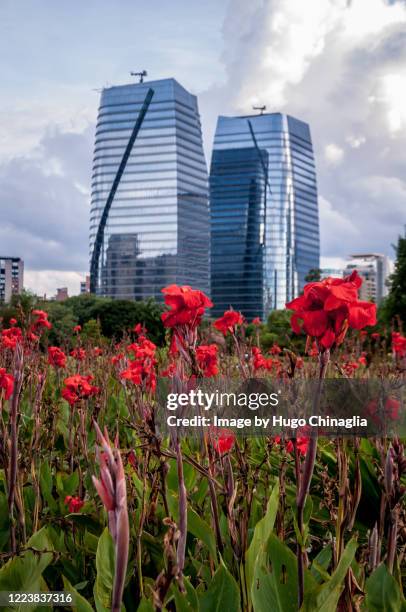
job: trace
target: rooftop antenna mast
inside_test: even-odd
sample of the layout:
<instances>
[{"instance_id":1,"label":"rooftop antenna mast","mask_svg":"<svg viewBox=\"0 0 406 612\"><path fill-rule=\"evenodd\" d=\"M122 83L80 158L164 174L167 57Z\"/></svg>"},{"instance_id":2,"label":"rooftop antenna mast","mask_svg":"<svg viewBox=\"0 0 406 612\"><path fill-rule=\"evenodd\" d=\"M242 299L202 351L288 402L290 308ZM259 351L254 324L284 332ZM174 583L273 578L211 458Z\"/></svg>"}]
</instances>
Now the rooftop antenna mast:
<instances>
[{"instance_id":1,"label":"rooftop antenna mast","mask_svg":"<svg viewBox=\"0 0 406 612\"><path fill-rule=\"evenodd\" d=\"M262 115L266 109L266 105L261 105L263 106L253 106L252 109L255 110L261 111L260 112L261 116Z\"/></svg>"},{"instance_id":2,"label":"rooftop antenna mast","mask_svg":"<svg viewBox=\"0 0 406 612\"><path fill-rule=\"evenodd\" d=\"M133 76L138 76L139 78L139 83L143 83L144 81L144 76L145 78L148 74L146 70L143 70L139 72L130 72L130 75Z\"/></svg>"}]
</instances>

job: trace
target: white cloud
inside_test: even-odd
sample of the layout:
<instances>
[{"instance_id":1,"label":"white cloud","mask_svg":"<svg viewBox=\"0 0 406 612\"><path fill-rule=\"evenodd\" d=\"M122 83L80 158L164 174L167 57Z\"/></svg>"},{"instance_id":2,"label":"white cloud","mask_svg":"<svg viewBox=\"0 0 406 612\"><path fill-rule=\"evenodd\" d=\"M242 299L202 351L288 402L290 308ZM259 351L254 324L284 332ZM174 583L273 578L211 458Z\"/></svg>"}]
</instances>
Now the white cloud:
<instances>
[{"instance_id":1,"label":"white cloud","mask_svg":"<svg viewBox=\"0 0 406 612\"><path fill-rule=\"evenodd\" d=\"M80 294L80 283L85 280L86 272L75 272L63 270L28 270L24 271L24 287L41 297L45 295L50 298L55 296L58 288L67 287L69 296Z\"/></svg>"},{"instance_id":2,"label":"white cloud","mask_svg":"<svg viewBox=\"0 0 406 612\"><path fill-rule=\"evenodd\" d=\"M252 103L260 102L267 105L268 111L286 112L310 123L315 153L320 198L321 242L321 255L345 257L350 251L371 250L394 255L391 247L406 219L406 194L403 183L406 160L406 32L406 3L383 0L313 0L306 3L294 0L230 0L223 30L225 48L223 55L228 82L223 86L214 88L201 98L201 109L212 117L217 113L232 114L251 112Z\"/></svg>"},{"instance_id":3,"label":"white cloud","mask_svg":"<svg viewBox=\"0 0 406 612\"><path fill-rule=\"evenodd\" d=\"M332 203L322 196L319 196L320 231L321 239L321 252L331 256L333 254L341 251L341 246L347 244L351 240L356 239L359 233L358 229L353 225L352 220L333 208Z\"/></svg>"},{"instance_id":4,"label":"white cloud","mask_svg":"<svg viewBox=\"0 0 406 612\"><path fill-rule=\"evenodd\" d=\"M353 135L350 135L346 137L346 141L351 147L356 149L363 145L366 141L365 137L361 135L357 136Z\"/></svg>"},{"instance_id":5,"label":"white cloud","mask_svg":"<svg viewBox=\"0 0 406 612\"><path fill-rule=\"evenodd\" d=\"M390 131L394 133L401 131L406 127L406 75L397 73L393 73L389 74L385 74L382 78L382 100L387 108L387 119Z\"/></svg>"},{"instance_id":6,"label":"white cloud","mask_svg":"<svg viewBox=\"0 0 406 612\"><path fill-rule=\"evenodd\" d=\"M340 147L333 143L329 143L331 144L326 145L324 151L325 156L328 163L335 165L339 164L342 160L344 156L344 150Z\"/></svg>"},{"instance_id":7,"label":"white cloud","mask_svg":"<svg viewBox=\"0 0 406 612\"><path fill-rule=\"evenodd\" d=\"M347 262L345 258L330 257L322 256L320 259L320 266L322 269L339 270L343 270L345 267Z\"/></svg>"}]
</instances>

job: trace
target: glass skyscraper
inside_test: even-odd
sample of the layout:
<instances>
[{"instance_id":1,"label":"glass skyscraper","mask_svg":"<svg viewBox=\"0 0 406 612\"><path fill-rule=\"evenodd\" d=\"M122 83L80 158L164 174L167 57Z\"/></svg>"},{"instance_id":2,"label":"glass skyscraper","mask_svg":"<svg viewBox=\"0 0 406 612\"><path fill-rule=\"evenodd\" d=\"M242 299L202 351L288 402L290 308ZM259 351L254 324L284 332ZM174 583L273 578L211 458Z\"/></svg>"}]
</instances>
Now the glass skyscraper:
<instances>
[{"instance_id":1,"label":"glass skyscraper","mask_svg":"<svg viewBox=\"0 0 406 612\"><path fill-rule=\"evenodd\" d=\"M93 166L90 226L90 257L93 251L97 231L105 204L136 120L150 87L154 94L129 158L111 207L105 228L96 289L97 293L108 297L130 299L162 298L161 288L171 283L188 284L207 292L209 285L209 232L208 177L203 150L200 119L196 97L188 92L174 78L148 82L111 87L102 90L96 130Z\"/></svg>"},{"instance_id":2,"label":"glass skyscraper","mask_svg":"<svg viewBox=\"0 0 406 612\"><path fill-rule=\"evenodd\" d=\"M215 135L210 174L211 244L211 296L215 305L211 312L215 317L231 306L249 318L266 316L270 310L284 308L286 302L298 295L305 283L305 277L309 270L319 267L319 227L315 165L309 126L305 123L287 115L272 113L242 117L219 117Z\"/></svg>"}]
</instances>

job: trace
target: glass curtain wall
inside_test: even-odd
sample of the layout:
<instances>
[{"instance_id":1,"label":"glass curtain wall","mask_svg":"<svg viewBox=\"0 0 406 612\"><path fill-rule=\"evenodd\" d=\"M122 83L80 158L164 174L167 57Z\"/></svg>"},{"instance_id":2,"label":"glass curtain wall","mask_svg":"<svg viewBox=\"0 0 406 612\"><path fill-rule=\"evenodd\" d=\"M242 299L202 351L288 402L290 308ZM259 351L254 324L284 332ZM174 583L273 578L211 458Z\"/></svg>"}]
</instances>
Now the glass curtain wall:
<instances>
[{"instance_id":1,"label":"glass curtain wall","mask_svg":"<svg viewBox=\"0 0 406 612\"><path fill-rule=\"evenodd\" d=\"M90 258L92 253L98 226L112 184L137 117L149 88L154 89L154 95L135 143L109 213L99 265L98 294L114 298L133 299L162 298L161 288L171 283L190 284L205 291L209 290L209 255L207 247L209 240L208 179L202 143L201 125L196 97L189 93L174 78L107 88L102 91L96 130L93 165L90 229Z\"/></svg>"},{"instance_id":2,"label":"glass curtain wall","mask_svg":"<svg viewBox=\"0 0 406 612\"><path fill-rule=\"evenodd\" d=\"M240 310L249 318L256 316L265 317L270 310L284 308L286 302L299 294L305 282L305 277L310 269L319 267L319 230L316 174L309 125L285 114L273 113L243 117L219 117L215 134L210 177L211 235L211 277L213 301L222 305L213 312L218 314L224 305ZM250 246L250 253L258 253L254 270L249 271L240 260L242 236ZM256 186L260 205L254 207L244 180ZM227 240L224 232L228 225L231 232ZM248 213L249 209L256 219L254 224Z\"/></svg>"}]
</instances>

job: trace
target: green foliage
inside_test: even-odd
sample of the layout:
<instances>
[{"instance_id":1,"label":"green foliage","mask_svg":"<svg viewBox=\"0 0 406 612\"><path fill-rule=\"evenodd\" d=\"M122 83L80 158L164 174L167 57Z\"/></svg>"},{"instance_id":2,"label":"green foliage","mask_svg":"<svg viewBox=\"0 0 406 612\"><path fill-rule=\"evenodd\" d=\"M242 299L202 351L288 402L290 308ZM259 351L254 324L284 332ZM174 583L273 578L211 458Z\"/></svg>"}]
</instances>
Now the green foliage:
<instances>
[{"instance_id":1,"label":"green foliage","mask_svg":"<svg viewBox=\"0 0 406 612\"><path fill-rule=\"evenodd\" d=\"M350 566L354 559L357 546L357 541L353 538L348 543L335 570L327 580L321 584L307 590L303 607L303 612L334 612L337 608L338 602L343 589L345 577Z\"/></svg>"},{"instance_id":2,"label":"green foliage","mask_svg":"<svg viewBox=\"0 0 406 612\"><path fill-rule=\"evenodd\" d=\"M82 340L95 343L97 345L103 344L105 340L104 335L103 337L100 321L101 320L91 319L85 323L82 328L81 335Z\"/></svg>"},{"instance_id":3,"label":"green foliage","mask_svg":"<svg viewBox=\"0 0 406 612\"><path fill-rule=\"evenodd\" d=\"M286 310L274 310L269 314L266 325L261 327L260 336L260 344L267 351L275 342L282 348L288 347L296 351L303 351L305 343L305 335L298 335L293 332L290 324L291 312Z\"/></svg>"},{"instance_id":4,"label":"green foliage","mask_svg":"<svg viewBox=\"0 0 406 612\"><path fill-rule=\"evenodd\" d=\"M83 339L96 342L101 345L104 337L118 340L136 324L140 323L146 327L151 340L159 345L163 344L165 337L165 332L161 319L163 307L152 299L146 301L114 300L87 294L69 298L63 302L47 301L41 301L30 293L25 292L18 296L13 296L10 304L0 307L0 316L4 321L4 326L8 325L10 318L14 317L21 321L22 317L27 318L33 308L39 308L48 312L52 328L43 335L42 344L69 347L72 343L72 328L79 323L82 327Z\"/></svg>"},{"instance_id":5,"label":"green foliage","mask_svg":"<svg viewBox=\"0 0 406 612\"><path fill-rule=\"evenodd\" d=\"M305 277L305 281L308 282L314 282L319 281L321 280L322 270L319 268L314 268L309 270L309 271Z\"/></svg>"},{"instance_id":6,"label":"green foliage","mask_svg":"<svg viewBox=\"0 0 406 612\"><path fill-rule=\"evenodd\" d=\"M94 595L97 612L108 612L111 608L111 602L115 564L115 554L113 540L107 528L106 527L99 539L96 556L96 561L97 575L94 587Z\"/></svg>"},{"instance_id":7,"label":"green foliage","mask_svg":"<svg viewBox=\"0 0 406 612\"><path fill-rule=\"evenodd\" d=\"M246 581L248 590L251 591L255 567L258 562L262 564L265 553L265 545L269 538L273 530L279 503L279 482L273 488L267 507L267 510L263 518L259 520L255 527L253 537L250 545L246 553Z\"/></svg>"},{"instance_id":8,"label":"green foliage","mask_svg":"<svg viewBox=\"0 0 406 612\"><path fill-rule=\"evenodd\" d=\"M395 579L389 572L385 564L381 564L366 581L366 609L369 612L380 612L384 610L386 612L406 612L406 603L398 583Z\"/></svg>"},{"instance_id":9,"label":"green foliage","mask_svg":"<svg viewBox=\"0 0 406 612\"><path fill-rule=\"evenodd\" d=\"M47 589L44 579L42 574L53 560L53 543L46 527L44 527L30 538L26 546L31 549L9 560L0 570L0 591L33 592L39 592ZM24 606L24 610L35 610L39 605L33 604Z\"/></svg>"},{"instance_id":10,"label":"green foliage","mask_svg":"<svg viewBox=\"0 0 406 612\"><path fill-rule=\"evenodd\" d=\"M293 552L272 533L266 544L266 555L258 557L255 566L253 582L251 588L251 596L255 612L266 612L270 610L277 612L296 612L297 608L298 595L297 572L297 559ZM309 571L305 570L305 590L314 587L314 580Z\"/></svg>"},{"instance_id":11,"label":"green foliage","mask_svg":"<svg viewBox=\"0 0 406 612\"><path fill-rule=\"evenodd\" d=\"M38 298L29 291L23 290L21 294L17 295L12 295L10 302L7 304L0 304L0 319L3 319L3 326L8 327L11 318L17 318L19 319L28 317L31 311L38 306Z\"/></svg>"},{"instance_id":12,"label":"green foliage","mask_svg":"<svg viewBox=\"0 0 406 612\"><path fill-rule=\"evenodd\" d=\"M72 311L65 306L63 302L50 302L43 305L44 310L48 312L50 322L52 323L52 328L47 333L45 337L49 345L56 346L64 346L69 338L71 337L73 328L77 323L77 319Z\"/></svg>"},{"instance_id":13,"label":"green foliage","mask_svg":"<svg viewBox=\"0 0 406 612\"><path fill-rule=\"evenodd\" d=\"M386 298L382 307L382 317L388 324L398 315L404 324L406 323L406 237L399 237L397 245L395 249L396 253L396 260L394 273L390 276L390 283L391 287L388 297Z\"/></svg>"},{"instance_id":14,"label":"green foliage","mask_svg":"<svg viewBox=\"0 0 406 612\"><path fill-rule=\"evenodd\" d=\"M226 609L234 612L239 612L241 608L240 605L240 597L238 585L233 577L222 561L211 581L207 590L200 598L200 612L224 612Z\"/></svg>"},{"instance_id":15,"label":"green foliage","mask_svg":"<svg viewBox=\"0 0 406 612\"><path fill-rule=\"evenodd\" d=\"M67 578L64 575L63 578L64 592L71 594L73 598L72 607L72 612L93 612L93 608L86 599L82 596L78 592L71 584Z\"/></svg>"}]
</instances>

